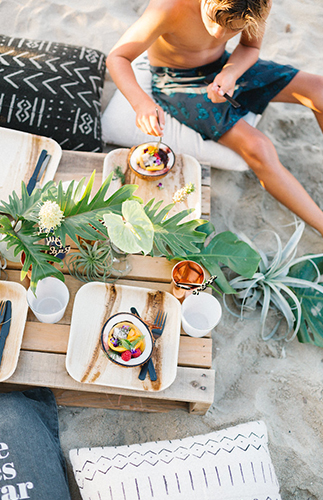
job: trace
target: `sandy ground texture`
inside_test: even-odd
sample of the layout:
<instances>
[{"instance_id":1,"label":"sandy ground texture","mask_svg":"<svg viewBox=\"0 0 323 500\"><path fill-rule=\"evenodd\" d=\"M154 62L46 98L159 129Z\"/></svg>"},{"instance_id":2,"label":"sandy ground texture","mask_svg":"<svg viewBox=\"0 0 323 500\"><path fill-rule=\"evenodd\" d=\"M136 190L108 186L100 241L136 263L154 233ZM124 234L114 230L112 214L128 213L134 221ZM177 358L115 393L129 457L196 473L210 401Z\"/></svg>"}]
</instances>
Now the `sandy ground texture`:
<instances>
[{"instance_id":1,"label":"sandy ground texture","mask_svg":"<svg viewBox=\"0 0 323 500\"><path fill-rule=\"evenodd\" d=\"M182 410L164 414L154 414L82 408L59 408L62 447L67 458L69 449L76 447L128 444L153 440L178 438L201 433L256 419L263 419L268 427L271 455L281 487L282 500L323 500L323 388L323 349L314 346L302 345L296 340L290 343L272 341L265 343L259 336L259 310L249 319L241 322L224 311L223 319L214 333L214 365L216 372L214 403L205 416L192 416ZM98 0L94 3L86 0L0 0L0 31L4 34L87 45L107 52L122 33L137 17L145 6L142 0ZM267 228L276 230L285 243L292 230L293 216L263 190L252 172L235 172L212 169L212 220L218 232L229 229L242 231L250 237ZM267 109L258 127L272 139L284 164L302 183L318 204L323 208L323 137L310 111L299 106L272 104ZM323 65L321 29L323 18L323 5L321 0L275 0L269 19L261 57L284 63L290 63L306 71L323 74ZM300 243L299 254L323 251L322 238L308 226ZM73 500L80 499L69 464L69 472ZM109 99L114 86L107 80L105 99Z\"/></svg>"}]
</instances>

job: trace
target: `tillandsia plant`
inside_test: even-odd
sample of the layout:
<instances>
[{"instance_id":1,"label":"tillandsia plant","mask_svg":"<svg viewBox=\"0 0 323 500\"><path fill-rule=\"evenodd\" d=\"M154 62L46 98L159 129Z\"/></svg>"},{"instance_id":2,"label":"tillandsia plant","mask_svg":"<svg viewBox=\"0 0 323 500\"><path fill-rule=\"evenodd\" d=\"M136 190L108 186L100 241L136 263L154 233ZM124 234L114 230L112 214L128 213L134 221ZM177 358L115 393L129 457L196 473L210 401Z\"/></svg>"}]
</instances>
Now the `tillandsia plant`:
<instances>
[{"instance_id":1,"label":"tillandsia plant","mask_svg":"<svg viewBox=\"0 0 323 500\"><path fill-rule=\"evenodd\" d=\"M255 246L255 243L248 240L249 244L255 248L261 257L257 271L250 279L239 276L232 279L229 283L238 292L233 298L240 311L239 316L228 307L226 296L224 296L224 304L231 313L243 319L245 311L256 309L257 304L261 304L261 335L264 340L273 339L283 339L290 341L294 339L296 334L301 342L308 342L323 347L323 285L318 283L323 269L323 254L312 254L296 257L297 247L303 233L305 225L303 222L297 222L295 231L284 248L278 234L273 231L267 231L275 237L277 248L276 253L267 253ZM276 311L279 315L274 327L266 331L268 316L270 310ZM285 328L281 328L281 324L284 319Z\"/></svg>"},{"instance_id":2,"label":"tillandsia plant","mask_svg":"<svg viewBox=\"0 0 323 500\"><path fill-rule=\"evenodd\" d=\"M67 266L71 275L84 282L97 281L101 281L106 282L111 279L113 268L113 254L110 242L107 240L103 241L97 240L92 244L85 241L81 240L78 246L78 251L70 253L67 260Z\"/></svg>"}]
</instances>

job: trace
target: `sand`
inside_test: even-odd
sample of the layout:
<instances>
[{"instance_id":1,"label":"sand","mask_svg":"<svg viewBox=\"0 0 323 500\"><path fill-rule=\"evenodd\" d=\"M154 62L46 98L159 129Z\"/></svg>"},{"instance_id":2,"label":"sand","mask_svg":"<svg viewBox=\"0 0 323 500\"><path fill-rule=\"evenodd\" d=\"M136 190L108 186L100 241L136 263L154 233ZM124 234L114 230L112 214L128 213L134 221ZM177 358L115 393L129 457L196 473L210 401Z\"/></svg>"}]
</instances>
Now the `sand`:
<instances>
[{"instance_id":1,"label":"sand","mask_svg":"<svg viewBox=\"0 0 323 500\"><path fill-rule=\"evenodd\" d=\"M248 320L241 322L225 311L221 323L214 332L214 366L216 373L214 404L205 416L192 416L182 410L164 414L153 414L82 408L59 408L61 440L65 455L68 461L68 450L74 447L127 444L158 439L172 439L205 432L256 419L263 419L268 427L271 455L281 487L282 500L323 500L323 425L323 349L314 346L300 344L297 339L290 343L261 340L259 334L259 310ZM55 0L1 0L0 5L0 32L6 35L52 40L74 44L83 44L107 52L122 33L142 12L145 3L141 0ZM252 172L235 172L212 169L212 221L218 231L238 229L251 237L266 228L276 229L285 243L292 230L293 215L262 189ZM272 104L267 109L259 125L260 129L272 139L284 164L302 183L318 204L323 208L322 135L310 111L300 106ZM321 0L275 0L268 22L261 57L284 63L290 63L306 71L323 74L323 62L321 32L323 17L323 5ZM299 247L299 254L323 251L322 238L307 226ZM105 105L115 89L108 77L103 100ZM80 498L68 463L73 500Z\"/></svg>"}]
</instances>

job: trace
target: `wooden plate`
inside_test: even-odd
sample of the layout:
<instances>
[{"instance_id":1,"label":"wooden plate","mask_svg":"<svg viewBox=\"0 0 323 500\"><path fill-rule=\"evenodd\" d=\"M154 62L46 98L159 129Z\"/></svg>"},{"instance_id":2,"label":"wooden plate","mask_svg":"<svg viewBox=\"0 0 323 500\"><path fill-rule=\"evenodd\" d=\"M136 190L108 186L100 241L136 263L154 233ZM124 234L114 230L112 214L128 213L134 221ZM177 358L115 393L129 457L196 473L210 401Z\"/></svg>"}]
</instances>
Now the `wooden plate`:
<instances>
[{"instance_id":1,"label":"wooden plate","mask_svg":"<svg viewBox=\"0 0 323 500\"><path fill-rule=\"evenodd\" d=\"M14 189L20 198L21 192L21 180L27 185L36 165L39 155L43 149L47 150L51 157L44 175L40 182L43 184L54 178L61 156L62 152L61 148L57 142L52 139L40 136L18 131L0 127L0 170L1 174L0 179L0 200L8 201L9 196Z\"/></svg>"},{"instance_id":2,"label":"wooden plate","mask_svg":"<svg viewBox=\"0 0 323 500\"><path fill-rule=\"evenodd\" d=\"M14 282L4 281L0 281L0 300L11 300L12 304L12 317L10 329L5 345L0 366L0 380L1 382L9 378L14 372L16 368L19 356L26 320L28 308L26 297L26 290L23 285Z\"/></svg>"},{"instance_id":3,"label":"wooden plate","mask_svg":"<svg viewBox=\"0 0 323 500\"><path fill-rule=\"evenodd\" d=\"M70 333L66 361L66 367L69 374L78 382L143 391L162 391L172 384L176 376L181 325L180 304L174 296L167 292L138 287L114 284L107 284L96 282L91 282L82 286L76 294L72 315ZM159 310L166 311L168 315L163 335L156 342L152 357L157 375L157 381L151 382L148 375L144 381L139 380L140 366L127 369L112 362L106 355L101 346L101 331L108 318L119 312L130 311L131 307L135 306L144 322L152 324Z\"/></svg>"},{"instance_id":4,"label":"wooden plate","mask_svg":"<svg viewBox=\"0 0 323 500\"><path fill-rule=\"evenodd\" d=\"M198 161L190 155L177 154L173 169L160 181L157 180L149 182L140 178L133 173L127 163L127 158L129 154L129 149L125 148L118 148L107 154L104 161L102 181L106 179L111 172L119 171L124 177L124 180L115 174L106 196L111 196L114 192L124 184L136 184L138 187L134 194L142 199L145 204L154 197L155 202L164 201L162 207L174 202L172 199L175 192L191 182L195 185L195 191L188 196L184 202L176 203L169 213L170 216L188 208L194 209L191 214L183 219L184 222L201 217L201 167ZM158 188L161 181L162 189Z\"/></svg>"}]
</instances>

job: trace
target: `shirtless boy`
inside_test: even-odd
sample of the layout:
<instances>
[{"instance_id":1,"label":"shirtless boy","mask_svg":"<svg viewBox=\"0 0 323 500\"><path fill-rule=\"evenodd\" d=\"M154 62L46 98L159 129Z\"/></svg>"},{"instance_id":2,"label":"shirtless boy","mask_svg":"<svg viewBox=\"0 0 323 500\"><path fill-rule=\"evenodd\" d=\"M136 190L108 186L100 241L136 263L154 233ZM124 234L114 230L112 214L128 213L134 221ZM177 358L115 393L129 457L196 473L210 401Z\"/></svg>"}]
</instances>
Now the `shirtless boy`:
<instances>
[{"instance_id":1,"label":"shirtless boy","mask_svg":"<svg viewBox=\"0 0 323 500\"><path fill-rule=\"evenodd\" d=\"M204 138L210 138L232 149L242 156L266 189L279 201L323 235L323 213L296 179L280 162L273 144L263 133L249 125L242 117L249 111L262 112L269 102L284 102L301 104L311 108L323 132L323 77L296 70L290 66L284 66L258 59L266 20L271 9L271 0L150 0L148 7L138 21L128 29L109 54L107 67L116 84L131 104L136 113L136 124L145 133L157 136L162 135L164 123L164 109L183 122L200 132ZM136 80L130 63L147 49L152 72L152 86L154 96L159 105L141 89ZM225 50L227 41L239 33L240 41L230 56ZM232 96L242 105L237 110L223 97L224 92ZM161 128L157 122L156 107L160 113Z\"/></svg>"}]
</instances>

